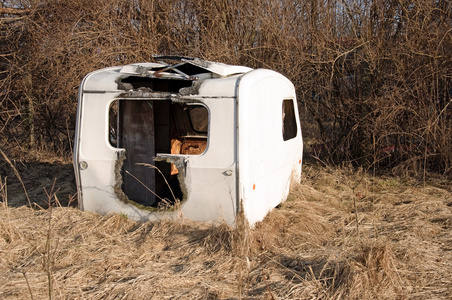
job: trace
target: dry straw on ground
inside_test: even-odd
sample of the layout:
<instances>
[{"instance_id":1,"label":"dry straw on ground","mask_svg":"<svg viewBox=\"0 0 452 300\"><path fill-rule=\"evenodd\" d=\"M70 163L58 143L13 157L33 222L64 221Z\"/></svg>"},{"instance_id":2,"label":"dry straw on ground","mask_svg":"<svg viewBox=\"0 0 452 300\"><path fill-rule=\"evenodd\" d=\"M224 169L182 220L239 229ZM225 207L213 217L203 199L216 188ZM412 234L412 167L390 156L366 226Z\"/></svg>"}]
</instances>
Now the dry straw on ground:
<instances>
[{"instance_id":1,"label":"dry straw on ground","mask_svg":"<svg viewBox=\"0 0 452 300\"><path fill-rule=\"evenodd\" d=\"M189 221L178 222L136 223L119 214L102 216L80 211L76 208L56 207L52 211L8 206L7 184L1 183L3 203L0 209L0 299L40 299L49 297L49 285L54 299L323 299L448 299L452 296L452 233L452 197L450 188L438 179L421 185L395 178L372 177L343 169L328 170L306 167L303 183L293 189L288 200L252 229L234 230L223 224L198 223ZM357 202L359 229L357 233L353 201Z\"/></svg>"}]
</instances>

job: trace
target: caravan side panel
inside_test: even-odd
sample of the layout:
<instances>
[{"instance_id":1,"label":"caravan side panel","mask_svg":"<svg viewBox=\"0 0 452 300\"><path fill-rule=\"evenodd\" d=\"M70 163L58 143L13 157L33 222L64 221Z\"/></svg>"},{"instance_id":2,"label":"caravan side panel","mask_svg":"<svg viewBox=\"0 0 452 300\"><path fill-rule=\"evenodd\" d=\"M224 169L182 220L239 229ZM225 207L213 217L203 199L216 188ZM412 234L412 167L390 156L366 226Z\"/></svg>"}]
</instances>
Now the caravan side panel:
<instances>
[{"instance_id":1,"label":"caravan side panel","mask_svg":"<svg viewBox=\"0 0 452 300\"><path fill-rule=\"evenodd\" d=\"M302 142L301 132L294 86L289 80L280 74L269 70L255 70L244 75L239 84L238 91L239 159L239 191L244 210L250 224L261 221L269 211L287 198L291 182L299 181L301 176Z\"/></svg>"}]
</instances>

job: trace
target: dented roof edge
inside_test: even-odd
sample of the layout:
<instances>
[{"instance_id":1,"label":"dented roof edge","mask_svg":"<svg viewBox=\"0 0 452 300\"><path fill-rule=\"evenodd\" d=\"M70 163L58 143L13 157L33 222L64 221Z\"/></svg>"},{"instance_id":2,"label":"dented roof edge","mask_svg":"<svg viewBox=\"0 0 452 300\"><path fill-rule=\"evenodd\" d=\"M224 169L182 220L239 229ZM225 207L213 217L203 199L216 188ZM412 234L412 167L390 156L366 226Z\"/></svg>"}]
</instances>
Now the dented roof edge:
<instances>
[{"instance_id":1,"label":"dented roof edge","mask_svg":"<svg viewBox=\"0 0 452 300\"><path fill-rule=\"evenodd\" d=\"M124 92L125 89L131 90L135 89L129 85L120 84L122 81L133 77L145 80L152 80L183 81L196 83L196 88L192 89L185 87L184 93L196 91L200 89L201 83L210 79L215 80L220 80L238 76L251 71L254 69L243 66L229 65L221 63L202 60L203 59L172 56L156 56L156 59L166 60L167 59L181 61L173 65L169 64L165 61L141 63L137 63L121 66L111 67L98 70L90 73L85 77L84 84L81 85L81 90L86 93L97 93Z\"/></svg>"},{"instance_id":2,"label":"dented roof edge","mask_svg":"<svg viewBox=\"0 0 452 300\"><path fill-rule=\"evenodd\" d=\"M152 57L161 63L165 63L166 60L185 62L193 65L207 70L212 73L219 75L223 77L228 76L235 74L242 74L250 71L254 69L244 66L234 65L230 65L218 62L214 62L192 57L171 55L155 55Z\"/></svg>"},{"instance_id":3,"label":"dented roof edge","mask_svg":"<svg viewBox=\"0 0 452 300\"><path fill-rule=\"evenodd\" d=\"M207 70L213 73L221 76L224 77L237 74L241 74L246 73L253 70L253 69L245 66L229 65L221 63L208 61L203 60L195 58L195 59L188 61L190 60L182 60L191 64Z\"/></svg>"}]
</instances>

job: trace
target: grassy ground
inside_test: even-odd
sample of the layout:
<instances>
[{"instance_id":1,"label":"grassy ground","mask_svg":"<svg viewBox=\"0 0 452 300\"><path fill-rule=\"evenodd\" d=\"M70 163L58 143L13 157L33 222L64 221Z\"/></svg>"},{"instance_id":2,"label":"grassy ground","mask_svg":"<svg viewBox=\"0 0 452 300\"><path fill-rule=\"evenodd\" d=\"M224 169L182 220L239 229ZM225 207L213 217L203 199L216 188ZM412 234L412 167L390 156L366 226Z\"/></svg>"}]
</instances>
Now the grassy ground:
<instances>
[{"instance_id":1,"label":"grassy ground","mask_svg":"<svg viewBox=\"0 0 452 300\"><path fill-rule=\"evenodd\" d=\"M334 169L305 165L302 183L293 188L288 200L269 214L265 220L251 229L242 226L236 231L221 223L210 224L187 221L180 222L136 223L119 214L100 216L63 205L48 209L25 207L22 186L13 180L10 186L2 177L0 212L0 299L128 299L394 299L452 299L452 198L450 182L436 177L423 182L395 177L376 177L351 169ZM63 175L55 183L56 189L70 186L70 165L52 162L54 177L60 169ZM35 193L30 190L31 202L45 202L45 192ZM48 192L53 182L48 175L46 183ZM25 186L32 184L24 179Z\"/></svg>"}]
</instances>

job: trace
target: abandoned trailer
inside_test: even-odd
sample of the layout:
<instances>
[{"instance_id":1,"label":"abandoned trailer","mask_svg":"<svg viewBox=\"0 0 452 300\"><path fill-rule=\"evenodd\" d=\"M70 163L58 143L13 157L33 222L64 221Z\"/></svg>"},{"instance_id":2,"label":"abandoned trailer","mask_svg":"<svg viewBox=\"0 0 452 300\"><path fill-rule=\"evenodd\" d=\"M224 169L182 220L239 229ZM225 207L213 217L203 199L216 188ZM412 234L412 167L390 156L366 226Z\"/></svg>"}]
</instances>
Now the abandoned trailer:
<instances>
[{"instance_id":1,"label":"abandoned trailer","mask_svg":"<svg viewBox=\"0 0 452 300\"><path fill-rule=\"evenodd\" d=\"M83 79L79 92L74 155L74 164L80 209L102 214L117 212L139 221L184 217L198 221L223 220L233 226L237 215L242 208L246 218L251 225L263 219L269 211L287 198L291 183L300 181L303 144L294 86L287 78L274 71L229 65L190 58L167 56L158 56L155 63L140 63L94 71Z\"/></svg>"}]
</instances>

